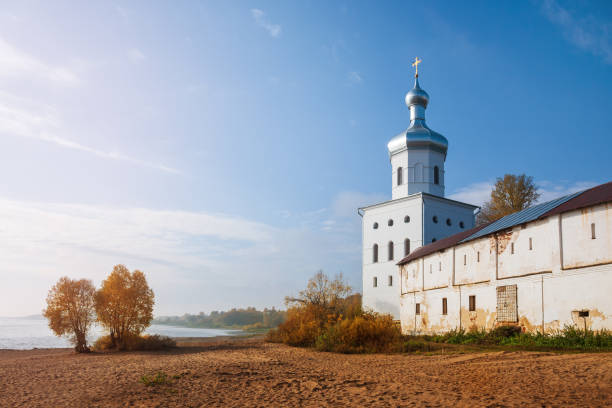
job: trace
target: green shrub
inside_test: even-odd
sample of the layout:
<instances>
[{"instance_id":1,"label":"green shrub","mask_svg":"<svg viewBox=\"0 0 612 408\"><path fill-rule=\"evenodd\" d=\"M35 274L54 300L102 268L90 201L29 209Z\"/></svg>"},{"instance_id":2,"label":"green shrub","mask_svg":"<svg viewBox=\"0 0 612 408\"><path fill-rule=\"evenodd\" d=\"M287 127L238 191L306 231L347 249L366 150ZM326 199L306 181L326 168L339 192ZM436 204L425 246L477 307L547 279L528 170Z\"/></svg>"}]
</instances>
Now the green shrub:
<instances>
[{"instance_id":1,"label":"green shrub","mask_svg":"<svg viewBox=\"0 0 612 408\"><path fill-rule=\"evenodd\" d=\"M141 377L139 381L146 386L152 386L165 385L170 383L171 381L164 371L160 371L153 375L150 376L145 374Z\"/></svg>"}]
</instances>

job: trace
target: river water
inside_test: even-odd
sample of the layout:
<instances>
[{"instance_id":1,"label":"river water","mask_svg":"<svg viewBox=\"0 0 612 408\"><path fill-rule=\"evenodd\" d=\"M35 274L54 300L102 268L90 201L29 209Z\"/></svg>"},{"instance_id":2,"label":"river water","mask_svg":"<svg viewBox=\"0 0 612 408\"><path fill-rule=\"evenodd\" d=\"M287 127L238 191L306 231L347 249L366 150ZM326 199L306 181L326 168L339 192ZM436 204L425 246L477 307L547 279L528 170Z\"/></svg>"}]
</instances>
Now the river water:
<instances>
[{"instance_id":1,"label":"river water","mask_svg":"<svg viewBox=\"0 0 612 408\"><path fill-rule=\"evenodd\" d=\"M24 350L36 348L60 348L73 347L66 338L55 336L48 327L47 320L41 316L24 318L0 317L0 349L19 349ZM210 337L240 334L240 330L211 329L201 328L192 328L153 324L144 332L147 334L157 334L172 337ZM100 327L94 327L90 336L89 341L91 343L98 337L105 334Z\"/></svg>"}]
</instances>

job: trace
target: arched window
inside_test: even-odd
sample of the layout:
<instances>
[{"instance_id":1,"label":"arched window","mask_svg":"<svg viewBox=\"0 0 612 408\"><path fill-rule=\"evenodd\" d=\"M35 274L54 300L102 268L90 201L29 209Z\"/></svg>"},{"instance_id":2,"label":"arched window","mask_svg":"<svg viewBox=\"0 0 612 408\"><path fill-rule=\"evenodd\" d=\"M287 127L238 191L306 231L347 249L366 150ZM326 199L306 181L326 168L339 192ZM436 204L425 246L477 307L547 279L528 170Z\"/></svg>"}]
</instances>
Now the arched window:
<instances>
[{"instance_id":1,"label":"arched window","mask_svg":"<svg viewBox=\"0 0 612 408\"><path fill-rule=\"evenodd\" d=\"M404 242L404 256L406 256L410 254L410 239L406 238Z\"/></svg>"},{"instance_id":2,"label":"arched window","mask_svg":"<svg viewBox=\"0 0 612 408\"><path fill-rule=\"evenodd\" d=\"M398 186L403 184L403 169L402 167L398 167L397 172L397 184Z\"/></svg>"},{"instance_id":3,"label":"arched window","mask_svg":"<svg viewBox=\"0 0 612 408\"><path fill-rule=\"evenodd\" d=\"M377 263L378 261L378 245L376 244L374 244L373 248L372 259L373 263Z\"/></svg>"},{"instance_id":4,"label":"arched window","mask_svg":"<svg viewBox=\"0 0 612 408\"><path fill-rule=\"evenodd\" d=\"M438 185L439 183L439 170L438 166L435 166L434 169L434 184Z\"/></svg>"},{"instance_id":5,"label":"arched window","mask_svg":"<svg viewBox=\"0 0 612 408\"><path fill-rule=\"evenodd\" d=\"M388 260L390 261L394 259L394 245L392 241L389 241L388 246Z\"/></svg>"},{"instance_id":6,"label":"arched window","mask_svg":"<svg viewBox=\"0 0 612 408\"><path fill-rule=\"evenodd\" d=\"M378 224L376 221L373 225L373 229L378 229Z\"/></svg>"},{"instance_id":7,"label":"arched window","mask_svg":"<svg viewBox=\"0 0 612 408\"><path fill-rule=\"evenodd\" d=\"M410 218L407 214L404 218L404 222L407 223L411 222L410 221Z\"/></svg>"}]
</instances>

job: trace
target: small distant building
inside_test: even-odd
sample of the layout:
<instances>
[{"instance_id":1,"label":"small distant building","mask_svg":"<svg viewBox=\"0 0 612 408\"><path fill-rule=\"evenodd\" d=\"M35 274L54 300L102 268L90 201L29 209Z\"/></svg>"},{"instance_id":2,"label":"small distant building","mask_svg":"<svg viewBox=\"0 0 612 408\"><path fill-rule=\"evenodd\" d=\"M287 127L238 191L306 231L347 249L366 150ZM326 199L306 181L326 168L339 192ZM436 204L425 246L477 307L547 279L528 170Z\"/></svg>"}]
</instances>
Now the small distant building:
<instances>
[{"instance_id":1,"label":"small distant building","mask_svg":"<svg viewBox=\"0 0 612 408\"><path fill-rule=\"evenodd\" d=\"M400 309L401 325L403 333L435 333L458 329L490 329L500 325L518 325L531 332L540 331L549 332L570 325L592 329L612 329L612 182L604 184L520 211L489 224L461 232L422 247L406 256L398 263L400 272Z\"/></svg>"},{"instance_id":2,"label":"small distant building","mask_svg":"<svg viewBox=\"0 0 612 408\"><path fill-rule=\"evenodd\" d=\"M417 72L413 89L407 93L405 100L410 112L410 123L407 129L391 139L387 145L392 174L392 200L358 209L362 219L362 253L363 305L364 309L390 314L397 320L400 316L400 293L397 261L418 248L474 226L474 213L478 206L444 198L445 164L449 141L442 135L429 128L425 121L425 111L429 102L429 95L420 87ZM421 60L417 59L413 65L417 66Z\"/></svg>"}]
</instances>

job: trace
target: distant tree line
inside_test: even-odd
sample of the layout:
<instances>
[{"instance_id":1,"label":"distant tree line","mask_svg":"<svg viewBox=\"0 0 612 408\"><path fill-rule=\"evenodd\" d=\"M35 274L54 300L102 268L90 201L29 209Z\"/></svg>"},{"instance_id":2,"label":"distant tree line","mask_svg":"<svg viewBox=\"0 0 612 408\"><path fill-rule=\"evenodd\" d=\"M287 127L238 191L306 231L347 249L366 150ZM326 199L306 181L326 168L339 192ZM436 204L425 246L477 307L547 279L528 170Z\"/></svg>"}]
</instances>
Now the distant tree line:
<instances>
[{"instance_id":1,"label":"distant tree line","mask_svg":"<svg viewBox=\"0 0 612 408\"><path fill-rule=\"evenodd\" d=\"M276 327L286 320L286 311L276 310L275 308L258 310L252 306L247 308L234 308L228 311L213 311L209 314L202 312L198 314L185 314L181 316L166 316L156 318L152 323L182 326L197 328L237 328L247 330L270 328Z\"/></svg>"}]
</instances>

